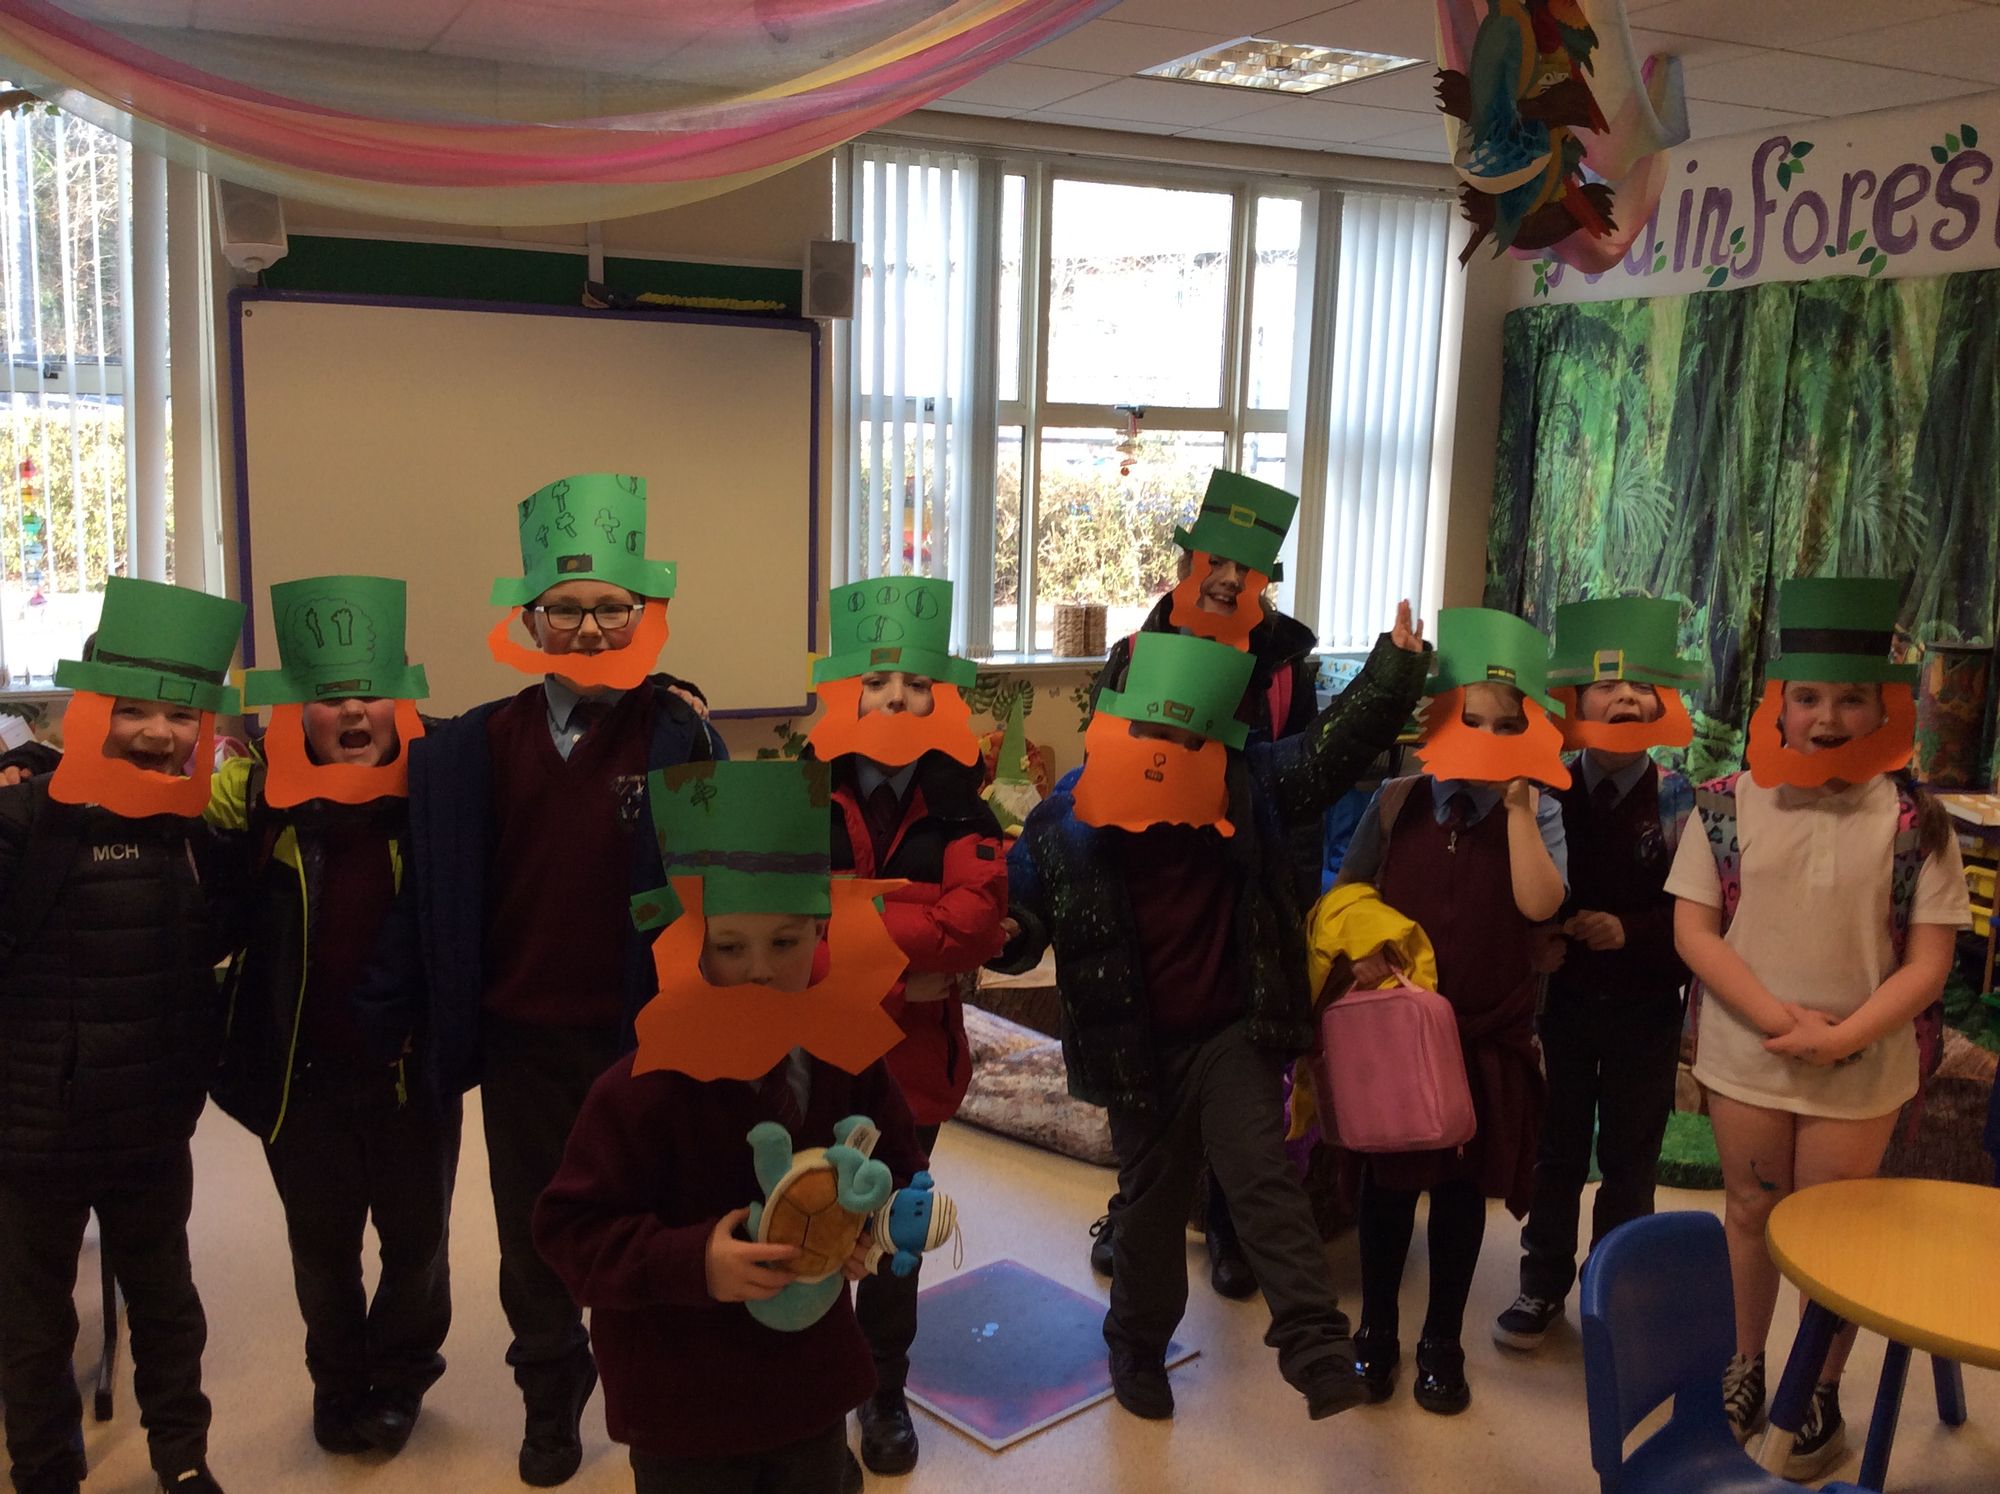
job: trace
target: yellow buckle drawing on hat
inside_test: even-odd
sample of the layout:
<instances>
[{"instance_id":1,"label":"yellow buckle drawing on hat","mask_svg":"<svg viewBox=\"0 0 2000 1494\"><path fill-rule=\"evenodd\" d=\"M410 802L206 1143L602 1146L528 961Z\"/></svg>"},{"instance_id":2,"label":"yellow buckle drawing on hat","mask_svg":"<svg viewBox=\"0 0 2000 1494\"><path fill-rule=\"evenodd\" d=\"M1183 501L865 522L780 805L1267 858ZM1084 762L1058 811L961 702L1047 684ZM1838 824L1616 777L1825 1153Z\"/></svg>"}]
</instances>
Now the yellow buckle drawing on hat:
<instances>
[{"instance_id":1,"label":"yellow buckle drawing on hat","mask_svg":"<svg viewBox=\"0 0 2000 1494\"><path fill-rule=\"evenodd\" d=\"M1227 519L1230 524L1236 527L1247 528L1255 527L1258 515L1254 509L1240 504L1231 504L1228 511Z\"/></svg>"},{"instance_id":2,"label":"yellow buckle drawing on hat","mask_svg":"<svg viewBox=\"0 0 2000 1494\"><path fill-rule=\"evenodd\" d=\"M1486 680L1503 682L1513 686L1517 682L1517 673L1513 668L1496 664L1490 664L1486 667L1485 674Z\"/></svg>"},{"instance_id":3,"label":"yellow buckle drawing on hat","mask_svg":"<svg viewBox=\"0 0 2000 1494\"><path fill-rule=\"evenodd\" d=\"M1624 676L1625 654L1623 649L1596 650L1593 657L1593 678L1598 681L1617 680Z\"/></svg>"}]
</instances>

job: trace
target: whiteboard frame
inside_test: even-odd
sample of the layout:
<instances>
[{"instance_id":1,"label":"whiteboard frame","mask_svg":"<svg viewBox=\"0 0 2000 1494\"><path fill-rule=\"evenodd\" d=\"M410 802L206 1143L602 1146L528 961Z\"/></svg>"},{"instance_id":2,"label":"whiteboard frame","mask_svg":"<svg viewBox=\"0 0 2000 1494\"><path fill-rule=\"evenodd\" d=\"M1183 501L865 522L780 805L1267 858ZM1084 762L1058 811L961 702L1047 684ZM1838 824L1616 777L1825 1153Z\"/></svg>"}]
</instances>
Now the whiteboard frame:
<instances>
[{"instance_id":1,"label":"whiteboard frame","mask_svg":"<svg viewBox=\"0 0 2000 1494\"><path fill-rule=\"evenodd\" d=\"M241 648L245 671L256 666L256 627L259 596L254 579L247 420L242 323L245 309L259 303L323 304L529 316L678 323L791 331L807 336L809 346L808 507L808 587L804 652L809 657L817 649L817 611L822 587L820 526L822 449L823 329L817 320L728 313L659 310L621 311L524 303L294 291L239 286L229 294L229 361L232 384L232 440L235 469L236 573L245 612ZM810 715L817 707L817 694L808 688L800 702L712 711L715 719L754 719Z\"/></svg>"}]
</instances>

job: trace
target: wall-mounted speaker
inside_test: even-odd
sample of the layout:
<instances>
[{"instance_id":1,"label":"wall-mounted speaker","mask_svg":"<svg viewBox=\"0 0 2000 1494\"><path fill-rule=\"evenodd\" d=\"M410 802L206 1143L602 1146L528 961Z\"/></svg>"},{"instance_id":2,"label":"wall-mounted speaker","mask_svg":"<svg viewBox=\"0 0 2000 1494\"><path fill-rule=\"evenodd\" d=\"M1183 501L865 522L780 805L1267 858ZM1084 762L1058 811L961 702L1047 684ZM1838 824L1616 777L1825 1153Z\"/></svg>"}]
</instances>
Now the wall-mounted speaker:
<instances>
[{"instance_id":1,"label":"wall-mounted speaker","mask_svg":"<svg viewBox=\"0 0 2000 1494\"><path fill-rule=\"evenodd\" d=\"M220 249L227 261L236 268L256 274L284 257L289 249L281 198L218 178L213 181Z\"/></svg>"},{"instance_id":2,"label":"wall-mounted speaker","mask_svg":"<svg viewBox=\"0 0 2000 1494\"><path fill-rule=\"evenodd\" d=\"M803 308L805 317L819 319L844 319L853 317L858 293L856 244L850 240L814 240L809 243L804 279Z\"/></svg>"}]
</instances>

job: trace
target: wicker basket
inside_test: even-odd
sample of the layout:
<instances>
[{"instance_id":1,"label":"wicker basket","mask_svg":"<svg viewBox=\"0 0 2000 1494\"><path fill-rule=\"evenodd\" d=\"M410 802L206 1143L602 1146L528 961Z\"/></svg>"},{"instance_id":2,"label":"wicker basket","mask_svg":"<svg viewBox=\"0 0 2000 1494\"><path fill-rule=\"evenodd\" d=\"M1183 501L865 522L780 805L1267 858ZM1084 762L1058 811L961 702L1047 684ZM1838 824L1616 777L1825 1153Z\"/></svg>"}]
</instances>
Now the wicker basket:
<instances>
[{"instance_id":1,"label":"wicker basket","mask_svg":"<svg viewBox=\"0 0 2000 1494\"><path fill-rule=\"evenodd\" d=\"M1107 608L1102 604L1088 603L1058 603L1055 609L1053 647L1058 656L1070 658L1101 657L1106 651Z\"/></svg>"}]
</instances>

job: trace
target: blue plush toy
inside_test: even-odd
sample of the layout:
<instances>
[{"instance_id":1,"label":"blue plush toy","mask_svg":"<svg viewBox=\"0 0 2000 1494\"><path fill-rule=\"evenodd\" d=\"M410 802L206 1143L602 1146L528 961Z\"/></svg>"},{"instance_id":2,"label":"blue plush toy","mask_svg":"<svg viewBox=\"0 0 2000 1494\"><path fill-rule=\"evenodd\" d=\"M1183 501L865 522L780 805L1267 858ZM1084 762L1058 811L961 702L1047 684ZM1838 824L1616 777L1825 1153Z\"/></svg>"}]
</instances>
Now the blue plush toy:
<instances>
[{"instance_id":1,"label":"blue plush toy","mask_svg":"<svg viewBox=\"0 0 2000 1494\"><path fill-rule=\"evenodd\" d=\"M907 1187L897 1190L873 1218L872 1241L866 1260L872 1272L884 1255L890 1256L890 1272L899 1277L907 1277L917 1270L922 1254L957 1236L956 1208L950 1196L935 1192L933 1179L927 1171L915 1174Z\"/></svg>"}]
</instances>

